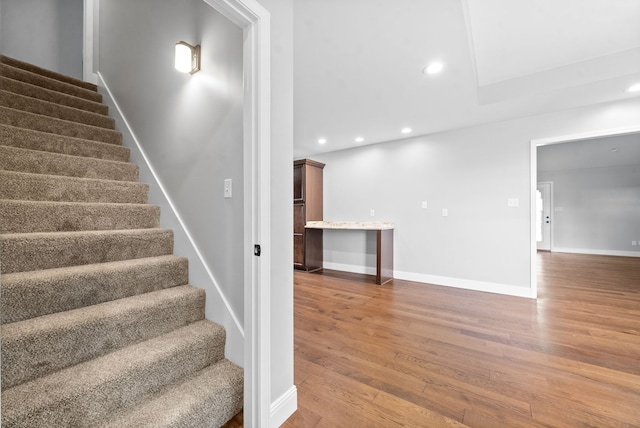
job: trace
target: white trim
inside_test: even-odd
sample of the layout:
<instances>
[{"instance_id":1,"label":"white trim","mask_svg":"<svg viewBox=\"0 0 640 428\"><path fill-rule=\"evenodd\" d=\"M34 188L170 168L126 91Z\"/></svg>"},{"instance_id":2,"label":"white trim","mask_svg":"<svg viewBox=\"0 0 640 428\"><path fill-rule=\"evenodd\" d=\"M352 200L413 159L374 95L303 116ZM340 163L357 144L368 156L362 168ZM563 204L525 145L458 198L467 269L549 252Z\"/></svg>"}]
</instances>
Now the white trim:
<instances>
[{"instance_id":1,"label":"white trim","mask_svg":"<svg viewBox=\"0 0 640 428\"><path fill-rule=\"evenodd\" d=\"M445 286L507 295L522 297L534 298L537 296L532 293L530 288L511 285L472 280L451 277L447 277L409 272L399 271L395 270L393 275L395 279L404 280L415 282ZM323 268L354 273L372 275L376 275L376 269L371 267L365 266L344 264L329 262L323 262Z\"/></svg>"},{"instance_id":2,"label":"white trim","mask_svg":"<svg viewBox=\"0 0 640 428\"><path fill-rule=\"evenodd\" d=\"M634 257L640 257L640 251L631 251L613 250L591 249L562 248L553 248L551 252L570 253L580 254L601 255L613 256Z\"/></svg>"},{"instance_id":3,"label":"white trim","mask_svg":"<svg viewBox=\"0 0 640 428\"><path fill-rule=\"evenodd\" d=\"M617 128L560 136L537 139L530 140L530 246L531 250L530 255L530 287L533 298L537 296L537 261L536 224L535 226L536 214L535 194L537 187L537 147L548 145L613 136L640 133L640 125L636 126ZM552 247L552 252L557 250Z\"/></svg>"},{"instance_id":4,"label":"white trim","mask_svg":"<svg viewBox=\"0 0 640 428\"><path fill-rule=\"evenodd\" d=\"M245 279L244 283L245 351L244 423L249 427L268 427L271 419L271 345L271 280L270 195L271 107L270 59L271 53L270 30L270 13L254 0L203 0L217 11L243 29L244 37L243 53L244 93L244 138L243 144L244 160L243 165L244 181ZM261 244L262 252L260 257L253 256L253 244Z\"/></svg>"},{"instance_id":5,"label":"white trim","mask_svg":"<svg viewBox=\"0 0 640 428\"><path fill-rule=\"evenodd\" d=\"M376 268L374 267L358 265L345 264L323 261L323 268L332 270L343 271L354 273L372 275L376 275Z\"/></svg>"},{"instance_id":6,"label":"white trim","mask_svg":"<svg viewBox=\"0 0 640 428\"><path fill-rule=\"evenodd\" d=\"M551 218L550 234L549 239L549 247L548 251L552 251L554 244L555 221L554 206L554 181L545 181L543 182L536 182L536 190L539 185L544 184L549 184L549 210ZM536 250L538 250L537 241L536 239Z\"/></svg>"},{"instance_id":7,"label":"white trim","mask_svg":"<svg viewBox=\"0 0 640 428\"><path fill-rule=\"evenodd\" d=\"M614 128L605 130L588 132L575 134L571 134L563 136L552 137L532 140L531 143L535 143L535 147L553 144L564 143L575 141L580 141L606 137L615 136L638 133L640 132L640 126L629 126L631 127Z\"/></svg>"},{"instance_id":8,"label":"white trim","mask_svg":"<svg viewBox=\"0 0 640 428\"><path fill-rule=\"evenodd\" d=\"M531 298L536 298L529 287L525 287L512 285L487 282L457 278L398 271L396 270L393 275L397 279L436 285L465 289L477 291L494 293L513 296Z\"/></svg>"},{"instance_id":9,"label":"white trim","mask_svg":"<svg viewBox=\"0 0 640 428\"><path fill-rule=\"evenodd\" d=\"M276 428L281 426L297 409L297 389L294 384L290 389L283 394L271 404L271 420L270 427Z\"/></svg>"},{"instance_id":10,"label":"white trim","mask_svg":"<svg viewBox=\"0 0 640 428\"><path fill-rule=\"evenodd\" d=\"M97 84L98 80L98 77L93 68L94 60L94 37L97 33L94 28L94 8L97 8L98 4L97 5L98 0L84 0L83 44L83 79L88 82Z\"/></svg>"},{"instance_id":11,"label":"white trim","mask_svg":"<svg viewBox=\"0 0 640 428\"><path fill-rule=\"evenodd\" d=\"M238 318L224 294L208 265L205 259L178 212L163 185L135 134L102 75L98 72L97 76L99 84L106 91L118 114L135 144L135 148L142 157L146 166L151 173L164 198L169 206L173 215L178 221L182 230L188 239L216 290L239 331L244 338L245 335L244 330Z\"/></svg>"}]
</instances>

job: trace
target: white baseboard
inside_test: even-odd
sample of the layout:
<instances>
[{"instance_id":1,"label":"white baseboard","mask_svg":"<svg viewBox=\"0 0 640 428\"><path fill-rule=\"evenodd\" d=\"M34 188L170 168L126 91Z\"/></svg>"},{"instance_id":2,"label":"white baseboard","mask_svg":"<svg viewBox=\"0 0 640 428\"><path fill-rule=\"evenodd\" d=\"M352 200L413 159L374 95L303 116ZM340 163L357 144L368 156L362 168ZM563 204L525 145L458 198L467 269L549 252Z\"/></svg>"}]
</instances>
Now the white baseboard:
<instances>
[{"instance_id":1,"label":"white baseboard","mask_svg":"<svg viewBox=\"0 0 640 428\"><path fill-rule=\"evenodd\" d=\"M348 272L362 274L372 275L376 275L376 268L372 267L357 265L344 264L331 262L326 262L326 260L323 264L323 268L333 270L343 271Z\"/></svg>"},{"instance_id":2,"label":"white baseboard","mask_svg":"<svg viewBox=\"0 0 640 428\"><path fill-rule=\"evenodd\" d=\"M271 416L270 420L271 420L270 426L274 428L280 427L297 409L297 389L294 384L292 387L271 404L271 408L270 410Z\"/></svg>"},{"instance_id":3,"label":"white baseboard","mask_svg":"<svg viewBox=\"0 0 640 428\"><path fill-rule=\"evenodd\" d=\"M520 297L535 298L534 293L531 288L511 285L464 279L406 272L394 271L394 277L398 279L457 288L508 295Z\"/></svg>"},{"instance_id":4,"label":"white baseboard","mask_svg":"<svg viewBox=\"0 0 640 428\"><path fill-rule=\"evenodd\" d=\"M550 251L554 252L582 254L599 255L615 256L634 257L640 257L640 251L630 251L608 250L581 249L569 248L554 248Z\"/></svg>"},{"instance_id":5,"label":"white baseboard","mask_svg":"<svg viewBox=\"0 0 640 428\"><path fill-rule=\"evenodd\" d=\"M399 271L394 270L394 278L416 282L480 291L515 296L520 297L535 298L535 293L528 287L523 287L505 284L494 283L449 277L440 276ZM323 262L323 268L361 274L376 275L376 269L371 267L327 262Z\"/></svg>"}]
</instances>

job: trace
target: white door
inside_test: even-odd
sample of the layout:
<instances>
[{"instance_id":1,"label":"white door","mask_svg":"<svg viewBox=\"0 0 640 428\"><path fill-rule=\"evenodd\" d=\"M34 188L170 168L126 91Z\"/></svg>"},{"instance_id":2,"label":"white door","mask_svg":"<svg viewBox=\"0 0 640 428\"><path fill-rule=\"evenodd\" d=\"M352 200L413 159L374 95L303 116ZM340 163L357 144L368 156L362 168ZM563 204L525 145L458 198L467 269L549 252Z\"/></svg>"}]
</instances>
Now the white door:
<instances>
[{"instance_id":1,"label":"white door","mask_svg":"<svg viewBox=\"0 0 640 428\"><path fill-rule=\"evenodd\" d=\"M552 183L548 182L537 184L536 211L536 231L537 249L540 250L551 251L551 226L552 200L551 195Z\"/></svg>"}]
</instances>

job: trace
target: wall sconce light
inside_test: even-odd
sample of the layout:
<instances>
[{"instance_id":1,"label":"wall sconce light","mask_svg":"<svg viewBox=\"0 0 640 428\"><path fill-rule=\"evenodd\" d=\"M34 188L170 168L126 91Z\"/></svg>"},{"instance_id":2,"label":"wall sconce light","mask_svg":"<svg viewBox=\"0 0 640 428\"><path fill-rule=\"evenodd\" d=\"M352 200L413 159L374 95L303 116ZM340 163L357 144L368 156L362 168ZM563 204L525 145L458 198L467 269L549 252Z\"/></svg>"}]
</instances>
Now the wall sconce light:
<instances>
[{"instance_id":1,"label":"wall sconce light","mask_svg":"<svg viewBox=\"0 0 640 428\"><path fill-rule=\"evenodd\" d=\"M193 46L183 41L181 41L175 44L175 69L181 72L193 74L200 70L200 45Z\"/></svg>"}]
</instances>

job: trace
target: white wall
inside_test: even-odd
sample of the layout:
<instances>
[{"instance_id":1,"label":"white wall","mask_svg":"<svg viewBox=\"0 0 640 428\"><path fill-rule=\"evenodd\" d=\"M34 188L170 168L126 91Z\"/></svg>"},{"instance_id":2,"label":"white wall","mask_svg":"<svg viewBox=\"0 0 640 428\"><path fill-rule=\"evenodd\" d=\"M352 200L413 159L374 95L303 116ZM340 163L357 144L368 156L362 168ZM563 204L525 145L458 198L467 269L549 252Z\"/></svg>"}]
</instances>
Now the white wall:
<instances>
[{"instance_id":1,"label":"white wall","mask_svg":"<svg viewBox=\"0 0 640 428\"><path fill-rule=\"evenodd\" d=\"M552 215L553 233L552 250L619 255L640 255L640 245L633 246L631 241L640 241L640 158L635 158L636 165L625 165L601 167L587 167L538 172L538 181L553 181L553 203L554 211ZM538 148L540 155L543 150L554 150L555 145ZM603 147L602 156L610 155L608 147ZM636 134L637 144L640 145L640 134Z\"/></svg>"},{"instance_id":2,"label":"white wall","mask_svg":"<svg viewBox=\"0 0 640 428\"><path fill-rule=\"evenodd\" d=\"M191 245L176 227L168 207L164 207L161 219L163 227L170 227L176 232L175 253L190 257L190 283L207 290L206 317L225 325L228 335L227 356L239 364L243 363L243 342L220 301L215 284L220 288L237 320L242 326L244 306L243 225L242 40L242 30L200 0L177 2L110 0L100 2L99 43L99 72L115 99L174 206L205 260L205 266L192 253ZM181 40L202 45L202 70L194 75L178 73L173 66L174 43ZM223 179L233 179L233 198L223 199ZM157 187L151 187L150 203L163 204L163 199ZM207 268L213 275L213 279L207 274Z\"/></svg>"},{"instance_id":3,"label":"white wall","mask_svg":"<svg viewBox=\"0 0 640 428\"><path fill-rule=\"evenodd\" d=\"M63 74L82 79L83 70L82 65L83 31L83 0L1 0L0 5L0 52L5 55L43 67Z\"/></svg>"},{"instance_id":4,"label":"white wall","mask_svg":"<svg viewBox=\"0 0 640 428\"><path fill-rule=\"evenodd\" d=\"M637 125L640 114L640 102L637 98L622 102L605 104L486 125L348 150L312 156L314 160L326 163L324 171L324 216L326 220L365 221L370 220L395 222L395 277L400 278L525 296L529 295L531 246L530 239L530 140ZM363 234L344 237L337 232L325 234L324 263L354 271L371 270L376 262L371 255L363 259L362 253L373 249ZM519 198L519 208L509 208L506 201L510 198ZM442 217L442 208L448 209L449 217ZM428 209L421 208L421 201L427 201ZM375 209L375 217L369 217L369 209Z\"/></svg>"}]
</instances>

